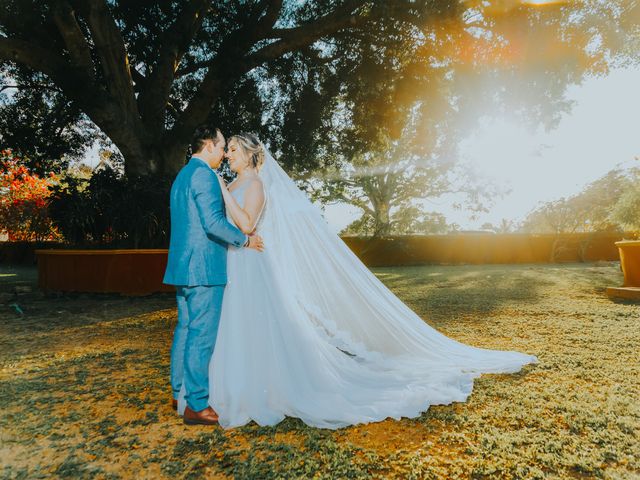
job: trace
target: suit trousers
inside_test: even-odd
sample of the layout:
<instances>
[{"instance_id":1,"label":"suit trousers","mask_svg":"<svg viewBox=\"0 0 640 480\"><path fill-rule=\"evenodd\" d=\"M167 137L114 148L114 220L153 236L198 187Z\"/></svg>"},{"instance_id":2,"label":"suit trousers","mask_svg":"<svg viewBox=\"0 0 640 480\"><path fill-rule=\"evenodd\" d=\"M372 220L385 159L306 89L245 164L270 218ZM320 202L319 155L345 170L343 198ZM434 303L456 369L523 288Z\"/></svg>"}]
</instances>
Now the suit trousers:
<instances>
[{"instance_id":1,"label":"suit trousers","mask_svg":"<svg viewBox=\"0 0 640 480\"><path fill-rule=\"evenodd\" d=\"M193 410L197 412L207 408L209 395L209 365L214 349L219 326L224 291L225 285L216 285L212 286L176 286L177 292L178 322L175 328L171 353L171 383L173 394L173 398L177 399L184 382L186 404Z\"/></svg>"}]
</instances>

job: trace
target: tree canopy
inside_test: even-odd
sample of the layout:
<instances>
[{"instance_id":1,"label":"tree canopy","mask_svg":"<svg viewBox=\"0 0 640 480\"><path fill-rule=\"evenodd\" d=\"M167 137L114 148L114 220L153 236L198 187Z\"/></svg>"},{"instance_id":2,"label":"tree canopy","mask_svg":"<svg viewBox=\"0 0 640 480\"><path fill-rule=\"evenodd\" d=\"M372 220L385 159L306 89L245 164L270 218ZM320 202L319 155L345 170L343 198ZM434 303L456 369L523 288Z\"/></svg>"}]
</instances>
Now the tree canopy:
<instances>
[{"instance_id":1,"label":"tree canopy","mask_svg":"<svg viewBox=\"0 0 640 480\"><path fill-rule=\"evenodd\" d=\"M171 175L183 164L187 141L196 125L206 122L223 127L228 134L247 129L256 132L295 176L302 179L322 178L326 201L349 198L367 214L386 190L389 194L375 215L360 219L360 225L387 232L395 214L397 231L442 228L442 219L417 208L413 200L464 187L473 197L480 193L474 184L454 185L447 182L455 165L455 145L488 109L551 129L572 105L565 97L566 87L616 66L638 61L640 49L640 6L631 0L567 2L485 1L346 0L288 1L266 0L83 0L0 0L0 65L5 94L0 100L0 139L45 171L66 166L58 160L75 156L101 131L121 150L128 175Z\"/></svg>"},{"instance_id":2,"label":"tree canopy","mask_svg":"<svg viewBox=\"0 0 640 480\"><path fill-rule=\"evenodd\" d=\"M38 74L38 81L62 94L80 111L96 124L123 153L127 173L173 173L182 165L185 147L194 128L202 122L239 117L232 125L246 124L273 136L285 152L297 159L317 158L318 139L334 98L350 81L344 74L358 67L368 69L372 82L386 74L371 57L401 55L398 41L433 17L446 17L458 11L458 3L450 0L438 1L391 0L387 2L359 0L282 1L140 0L2 0L0 7L0 57L4 62L3 76L23 88L29 88L25 78ZM303 145L300 152L288 152L290 125L295 124L296 144ZM365 49L371 52L366 56L360 55Z\"/></svg>"}]
</instances>

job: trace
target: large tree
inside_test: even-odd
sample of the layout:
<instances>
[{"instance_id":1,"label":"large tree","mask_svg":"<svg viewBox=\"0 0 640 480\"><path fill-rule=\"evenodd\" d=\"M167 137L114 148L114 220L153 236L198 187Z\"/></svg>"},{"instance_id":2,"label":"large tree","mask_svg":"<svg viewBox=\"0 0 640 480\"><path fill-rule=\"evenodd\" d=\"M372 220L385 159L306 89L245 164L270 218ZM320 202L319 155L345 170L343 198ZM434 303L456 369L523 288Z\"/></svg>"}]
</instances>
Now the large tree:
<instances>
[{"instance_id":1,"label":"large tree","mask_svg":"<svg viewBox=\"0 0 640 480\"><path fill-rule=\"evenodd\" d=\"M445 0L439 2L404 0L377 1L355 0L282 1L142 0L1 0L0 5L0 57L5 63L4 77L19 80L39 72L47 84L61 91L74 107L88 116L114 143L124 155L126 171L132 174L173 173L182 165L186 144L195 127L209 119L212 112L230 112L224 101L226 93L244 87L256 90L256 68L262 68L261 74L268 75L273 68L286 75L294 72L301 59L312 59L318 65L328 62L333 52L331 41L358 44L363 34L376 39L378 54L392 56L399 52L384 48L385 39L418 28L432 17L457 10L457 2ZM310 88L298 90L297 99L313 110L314 86L311 82Z\"/></svg>"}]
</instances>

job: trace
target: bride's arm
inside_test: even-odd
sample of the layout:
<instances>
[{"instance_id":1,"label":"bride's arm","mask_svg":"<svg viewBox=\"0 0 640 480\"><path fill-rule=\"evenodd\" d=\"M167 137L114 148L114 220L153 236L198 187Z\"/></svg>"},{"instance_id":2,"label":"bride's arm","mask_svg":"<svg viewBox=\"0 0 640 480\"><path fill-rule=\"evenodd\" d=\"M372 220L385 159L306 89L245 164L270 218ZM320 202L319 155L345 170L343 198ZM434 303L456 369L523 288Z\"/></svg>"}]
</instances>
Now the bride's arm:
<instances>
[{"instance_id":1,"label":"bride's arm","mask_svg":"<svg viewBox=\"0 0 640 480\"><path fill-rule=\"evenodd\" d=\"M223 197L227 209L234 222L243 233L248 234L252 233L255 228L265 200L262 182L258 179L252 180L247 187L244 199L244 208L242 208L228 190L222 179L218 177L220 184Z\"/></svg>"}]
</instances>

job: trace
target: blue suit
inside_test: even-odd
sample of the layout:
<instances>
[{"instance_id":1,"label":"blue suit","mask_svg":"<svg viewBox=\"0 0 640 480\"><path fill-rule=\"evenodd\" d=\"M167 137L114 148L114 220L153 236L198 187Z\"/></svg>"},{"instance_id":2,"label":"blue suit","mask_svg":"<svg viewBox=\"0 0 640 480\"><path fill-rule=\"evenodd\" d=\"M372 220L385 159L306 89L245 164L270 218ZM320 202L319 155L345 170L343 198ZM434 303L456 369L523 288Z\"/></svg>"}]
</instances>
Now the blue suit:
<instances>
[{"instance_id":1,"label":"blue suit","mask_svg":"<svg viewBox=\"0 0 640 480\"><path fill-rule=\"evenodd\" d=\"M186 404L194 411L201 411L208 406L209 389L208 380L208 367L214 348L219 324L224 288L227 281L226 269L227 245L241 247L248 237L227 221L220 187L214 171L201 159L193 157L181 170L172 184L170 197L171 231L167 266L163 282L177 287L178 321L174 334L171 356L171 381L173 396L177 399L184 381Z\"/></svg>"}]
</instances>

